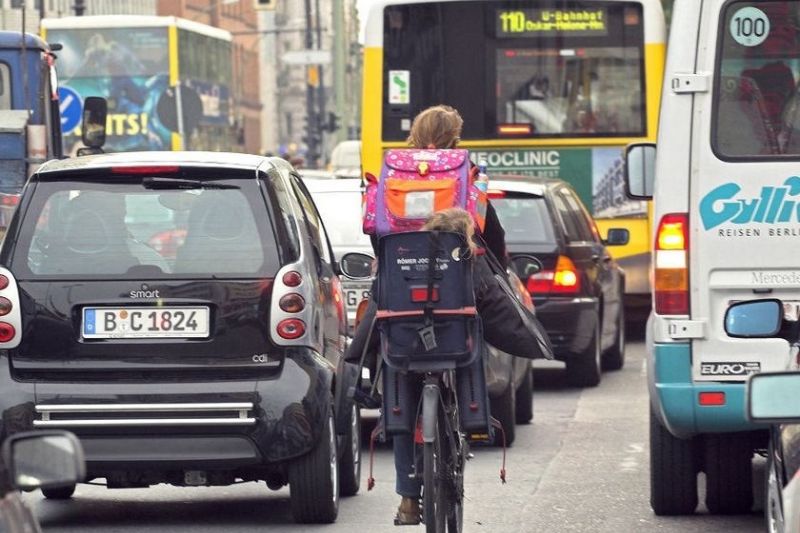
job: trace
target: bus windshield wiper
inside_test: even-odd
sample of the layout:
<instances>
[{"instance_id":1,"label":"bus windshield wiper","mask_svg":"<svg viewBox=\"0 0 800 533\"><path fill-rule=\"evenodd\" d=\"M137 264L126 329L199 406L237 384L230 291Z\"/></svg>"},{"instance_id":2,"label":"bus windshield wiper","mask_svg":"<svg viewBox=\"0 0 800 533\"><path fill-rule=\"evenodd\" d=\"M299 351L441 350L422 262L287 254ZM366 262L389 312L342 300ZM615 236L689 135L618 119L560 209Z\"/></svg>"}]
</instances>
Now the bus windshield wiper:
<instances>
[{"instance_id":1,"label":"bus windshield wiper","mask_svg":"<svg viewBox=\"0 0 800 533\"><path fill-rule=\"evenodd\" d=\"M179 178L155 177L149 177L142 180L144 187L148 189L177 189L181 190L188 189L239 189L239 186L226 183L220 183L213 181L207 181Z\"/></svg>"}]
</instances>

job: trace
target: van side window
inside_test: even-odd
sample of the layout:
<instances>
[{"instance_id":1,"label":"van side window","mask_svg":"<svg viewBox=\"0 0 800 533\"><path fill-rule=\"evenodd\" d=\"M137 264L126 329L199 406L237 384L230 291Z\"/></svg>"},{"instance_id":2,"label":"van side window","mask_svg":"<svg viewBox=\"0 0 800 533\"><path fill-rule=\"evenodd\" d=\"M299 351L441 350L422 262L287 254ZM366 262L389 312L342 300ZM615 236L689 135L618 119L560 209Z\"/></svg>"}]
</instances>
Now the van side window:
<instances>
[{"instance_id":1,"label":"van side window","mask_svg":"<svg viewBox=\"0 0 800 533\"><path fill-rule=\"evenodd\" d=\"M758 8L752 8L753 2L736 1L728 3L720 20L721 48L718 53L715 89L713 147L718 156L725 158L760 158L778 155L800 155L800 98L797 85L800 78L800 66L796 59L800 53L800 32L795 23L800 15L800 1L771 1L758 3Z\"/></svg>"}]
</instances>

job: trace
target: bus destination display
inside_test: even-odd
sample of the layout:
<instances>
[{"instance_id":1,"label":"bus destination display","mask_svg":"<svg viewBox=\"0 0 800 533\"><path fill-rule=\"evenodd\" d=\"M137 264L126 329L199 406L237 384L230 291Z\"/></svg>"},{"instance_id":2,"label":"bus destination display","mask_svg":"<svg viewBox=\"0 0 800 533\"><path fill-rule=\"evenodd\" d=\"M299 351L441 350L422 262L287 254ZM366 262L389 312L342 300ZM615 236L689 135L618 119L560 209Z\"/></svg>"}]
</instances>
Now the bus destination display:
<instances>
[{"instance_id":1,"label":"bus destination display","mask_svg":"<svg viewBox=\"0 0 800 533\"><path fill-rule=\"evenodd\" d=\"M591 9L535 9L513 10L497 10L497 37L524 37L547 36L562 34L578 36L602 36L607 35L608 29L606 9L599 8Z\"/></svg>"}]
</instances>

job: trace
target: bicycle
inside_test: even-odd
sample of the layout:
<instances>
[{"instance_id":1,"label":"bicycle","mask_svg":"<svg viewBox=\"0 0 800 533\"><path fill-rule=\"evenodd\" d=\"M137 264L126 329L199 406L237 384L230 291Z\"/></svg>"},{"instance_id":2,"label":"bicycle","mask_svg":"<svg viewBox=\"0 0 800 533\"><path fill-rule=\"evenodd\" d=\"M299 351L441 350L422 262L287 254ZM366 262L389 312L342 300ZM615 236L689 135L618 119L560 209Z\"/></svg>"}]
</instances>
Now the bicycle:
<instances>
[{"instance_id":1,"label":"bicycle","mask_svg":"<svg viewBox=\"0 0 800 533\"><path fill-rule=\"evenodd\" d=\"M422 478L422 513L427 533L460 533L463 527L464 485L464 470L468 454L468 445L464 429L465 414L460 409L461 400L471 404L471 411L479 411L482 426L488 427L489 419L482 355L483 344L480 320L477 315L472 279L472 266L464 236L457 233L420 231L389 235L380 240L377 310L375 320L381 339L384 381L383 420L386 433L414 431L415 440L413 477ZM459 376L480 377L469 387L459 388ZM414 393L421 381L421 391L418 402Z\"/></svg>"}]
</instances>

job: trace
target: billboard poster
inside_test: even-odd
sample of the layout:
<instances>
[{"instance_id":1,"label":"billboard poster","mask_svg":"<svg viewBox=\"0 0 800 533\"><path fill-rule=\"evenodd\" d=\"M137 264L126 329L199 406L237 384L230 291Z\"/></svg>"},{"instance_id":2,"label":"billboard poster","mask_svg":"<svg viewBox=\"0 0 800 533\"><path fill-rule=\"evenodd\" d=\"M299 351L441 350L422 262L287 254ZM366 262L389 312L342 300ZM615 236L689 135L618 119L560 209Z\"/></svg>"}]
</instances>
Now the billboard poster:
<instances>
[{"instance_id":1,"label":"billboard poster","mask_svg":"<svg viewBox=\"0 0 800 533\"><path fill-rule=\"evenodd\" d=\"M485 159L490 176L515 175L560 179L569 182L594 217L599 219L626 216L638 217L647 215L647 202L629 200L625 194L624 175L624 150L618 146L609 148L535 148L471 150L471 158L475 162Z\"/></svg>"},{"instance_id":2,"label":"billboard poster","mask_svg":"<svg viewBox=\"0 0 800 533\"><path fill-rule=\"evenodd\" d=\"M47 40L62 43L57 65L60 75L59 85L64 94L74 95L70 102L81 102L88 96L101 96L108 100L107 142L104 149L109 152L151 150L168 150L172 148L172 133L178 130L175 91L169 84L168 31L166 27L146 28L126 28L78 29L49 30ZM184 128L188 147L193 129L204 126L228 126L230 122L230 91L228 86L187 77L181 81ZM74 121L62 121L66 153L73 154L82 146L80 138L80 125Z\"/></svg>"},{"instance_id":3,"label":"billboard poster","mask_svg":"<svg viewBox=\"0 0 800 533\"><path fill-rule=\"evenodd\" d=\"M89 96L101 96L108 100L108 111L106 152L171 149L171 131L158 120L156 107L169 82L168 31L166 27L146 28L54 29L47 32L48 41L61 43L63 48L58 54L57 67L60 75L59 86L78 94L82 100ZM70 124L71 128L64 128L65 151L72 155L80 146L80 124Z\"/></svg>"}]
</instances>

